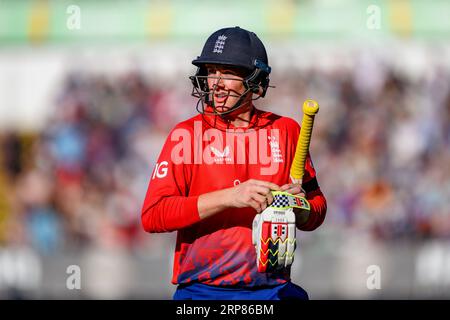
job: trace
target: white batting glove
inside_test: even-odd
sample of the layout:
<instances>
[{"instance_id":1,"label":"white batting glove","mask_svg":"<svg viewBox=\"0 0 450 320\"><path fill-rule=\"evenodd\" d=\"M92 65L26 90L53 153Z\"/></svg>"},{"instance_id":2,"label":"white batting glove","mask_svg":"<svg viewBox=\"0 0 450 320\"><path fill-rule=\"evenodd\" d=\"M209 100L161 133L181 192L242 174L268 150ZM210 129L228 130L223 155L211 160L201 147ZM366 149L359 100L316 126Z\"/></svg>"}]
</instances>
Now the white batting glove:
<instances>
[{"instance_id":1,"label":"white batting glove","mask_svg":"<svg viewBox=\"0 0 450 320\"><path fill-rule=\"evenodd\" d=\"M257 262L257 267L259 272L273 272L288 267L293 263L296 244L296 229L294 208L300 208L306 210L310 210L309 202L305 198L280 191L272 191L274 202L261 213L256 215L253 221L252 234L252 241L256 248Z\"/></svg>"}]
</instances>

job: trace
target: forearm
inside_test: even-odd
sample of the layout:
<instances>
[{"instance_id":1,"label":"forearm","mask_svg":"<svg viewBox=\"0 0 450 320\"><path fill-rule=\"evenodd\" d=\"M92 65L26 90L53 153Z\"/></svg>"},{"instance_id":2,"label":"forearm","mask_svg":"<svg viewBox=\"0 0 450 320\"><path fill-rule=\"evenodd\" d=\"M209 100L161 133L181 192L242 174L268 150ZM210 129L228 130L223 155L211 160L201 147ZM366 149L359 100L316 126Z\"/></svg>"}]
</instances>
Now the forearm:
<instances>
[{"instance_id":1,"label":"forearm","mask_svg":"<svg viewBox=\"0 0 450 320\"><path fill-rule=\"evenodd\" d=\"M296 213L296 225L299 230L306 231L310 231L314 230L320 226L323 222L325 218L327 209L327 205L326 200L322 192L321 193L320 189L307 194L307 198L310 204L310 209L309 213L307 212Z\"/></svg>"},{"instance_id":2,"label":"forearm","mask_svg":"<svg viewBox=\"0 0 450 320\"><path fill-rule=\"evenodd\" d=\"M141 220L145 231L152 233L169 232L181 229L189 226L199 221L200 220L197 207L198 200L197 196L188 197L176 196L172 196L170 197L152 197L146 198L142 209Z\"/></svg>"},{"instance_id":3,"label":"forearm","mask_svg":"<svg viewBox=\"0 0 450 320\"><path fill-rule=\"evenodd\" d=\"M198 199L197 205L200 219L204 219L220 212L230 207L228 199L228 189L224 189L216 191L200 195Z\"/></svg>"},{"instance_id":4,"label":"forearm","mask_svg":"<svg viewBox=\"0 0 450 320\"><path fill-rule=\"evenodd\" d=\"M199 221L217 213L229 207L228 202L227 189L207 193L196 197L186 197L178 196L164 197L157 199L150 199L154 201L145 201L142 213L142 222L144 229L148 232L168 232L178 230L189 226Z\"/></svg>"},{"instance_id":5,"label":"forearm","mask_svg":"<svg viewBox=\"0 0 450 320\"><path fill-rule=\"evenodd\" d=\"M238 208L251 207L260 212L265 209L266 205L273 200L269 190L279 190L279 186L270 182L251 179L234 187L206 193L199 196L191 196L187 197L179 196L151 196L148 190L142 211L142 223L146 232L165 232L172 231L187 227L202 220L229 208Z\"/></svg>"}]
</instances>

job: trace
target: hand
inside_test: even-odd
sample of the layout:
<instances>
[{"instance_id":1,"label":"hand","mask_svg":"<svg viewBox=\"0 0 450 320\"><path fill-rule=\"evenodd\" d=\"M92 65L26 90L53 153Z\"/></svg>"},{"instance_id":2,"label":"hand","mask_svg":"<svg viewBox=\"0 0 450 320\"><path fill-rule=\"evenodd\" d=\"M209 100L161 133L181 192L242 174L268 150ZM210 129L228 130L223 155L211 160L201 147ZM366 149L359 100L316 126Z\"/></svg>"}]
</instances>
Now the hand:
<instances>
[{"instance_id":1,"label":"hand","mask_svg":"<svg viewBox=\"0 0 450 320\"><path fill-rule=\"evenodd\" d=\"M293 208L296 218L296 226L299 228L307 222L309 218L310 213L309 211L298 208ZM282 186L281 185L281 190L287 192L291 194L296 195L303 197L306 197L305 194L304 190L302 189L300 184L286 184Z\"/></svg>"},{"instance_id":2,"label":"hand","mask_svg":"<svg viewBox=\"0 0 450 320\"><path fill-rule=\"evenodd\" d=\"M286 184L282 186L281 187L281 191L284 191L294 195L299 195L297 196L305 197L305 194L303 189L302 189L300 184Z\"/></svg>"},{"instance_id":3,"label":"hand","mask_svg":"<svg viewBox=\"0 0 450 320\"><path fill-rule=\"evenodd\" d=\"M265 181L250 179L232 188L228 189L227 196L226 196L229 206L237 208L251 207L255 209L257 213L261 213L269 205L273 202L273 197L271 193L272 190L280 191L280 187L273 183Z\"/></svg>"}]
</instances>

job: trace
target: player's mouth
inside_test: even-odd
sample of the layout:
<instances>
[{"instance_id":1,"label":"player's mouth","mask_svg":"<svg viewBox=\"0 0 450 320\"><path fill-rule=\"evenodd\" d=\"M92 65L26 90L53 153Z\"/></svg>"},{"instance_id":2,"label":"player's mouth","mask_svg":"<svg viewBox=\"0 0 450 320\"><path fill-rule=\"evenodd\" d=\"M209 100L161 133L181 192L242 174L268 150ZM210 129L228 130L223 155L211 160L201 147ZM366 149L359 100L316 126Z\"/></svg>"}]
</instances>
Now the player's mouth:
<instances>
[{"instance_id":1,"label":"player's mouth","mask_svg":"<svg viewBox=\"0 0 450 320\"><path fill-rule=\"evenodd\" d=\"M214 94L214 98L216 106L218 104L224 104L228 97L228 94L224 93L220 93L222 94Z\"/></svg>"}]
</instances>

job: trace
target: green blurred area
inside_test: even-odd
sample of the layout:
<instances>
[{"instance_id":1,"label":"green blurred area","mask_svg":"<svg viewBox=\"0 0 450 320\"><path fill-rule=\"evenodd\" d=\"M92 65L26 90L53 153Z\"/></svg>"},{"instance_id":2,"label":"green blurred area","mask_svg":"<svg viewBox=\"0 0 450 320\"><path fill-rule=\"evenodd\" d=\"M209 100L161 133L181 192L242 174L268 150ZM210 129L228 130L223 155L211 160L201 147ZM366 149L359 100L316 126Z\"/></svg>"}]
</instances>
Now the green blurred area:
<instances>
[{"instance_id":1,"label":"green blurred area","mask_svg":"<svg viewBox=\"0 0 450 320\"><path fill-rule=\"evenodd\" d=\"M10 44L39 43L97 43L122 41L149 41L157 39L189 39L203 36L221 27L237 25L251 30L265 37L311 39L358 39L368 37L401 37L427 39L445 39L450 37L449 1L443 0L428 1L422 0L356 0L334 1L251 0L245 1L233 0L225 1L148 0L133 0L129 1L117 0L92 1L86 0L21 0L0 0L0 45ZM77 18L80 23L74 27L74 22ZM379 21L375 28L373 21Z\"/></svg>"}]
</instances>

